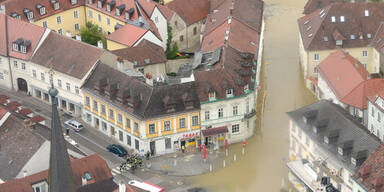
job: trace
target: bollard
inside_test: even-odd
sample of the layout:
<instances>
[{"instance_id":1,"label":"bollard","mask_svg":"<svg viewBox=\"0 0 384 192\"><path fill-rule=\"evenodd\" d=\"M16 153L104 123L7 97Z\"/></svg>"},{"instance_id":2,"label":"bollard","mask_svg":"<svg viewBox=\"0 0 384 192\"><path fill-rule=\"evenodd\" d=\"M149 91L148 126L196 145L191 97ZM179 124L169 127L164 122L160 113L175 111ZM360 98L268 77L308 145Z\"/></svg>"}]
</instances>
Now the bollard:
<instances>
[{"instance_id":1,"label":"bollard","mask_svg":"<svg viewBox=\"0 0 384 192\"><path fill-rule=\"evenodd\" d=\"M228 149L226 149L226 156L228 156Z\"/></svg>"},{"instance_id":2,"label":"bollard","mask_svg":"<svg viewBox=\"0 0 384 192\"><path fill-rule=\"evenodd\" d=\"M226 162L227 161L223 160L223 165L224 169L226 166Z\"/></svg>"},{"instance_id":3,"label":"bollard","mask_svg":"<svg viewBox=\"0 0 384 192\"><path fill-rule=\"evenodd\" d=\"M209 168L211 173L212 171L212 164L211 163Z\"/></svg>"},{"instance_id":4,"label":"bollard","mask_svg":"<svg viewBox=\"0 0 384 192\"><path fill-rule=\"evenodd\" d=\"M242 155L246 154L245 153L245 148L243 146L242 151Z\"/></svg>"},{"instance_id":5,"label":"bollard","mask_svg":"<svg viewBox=\"0 0 384 192\"><path fill-rule=\"evenodd\" d=\"M174 162L174 166L178 165L177 164L177 160L175 158Z\"/></svg>"},{"instance_id":6,"label":"bollard","mask_svg":"<svg viewBox=\"0 0 384 192\"><path fill-rule=\"evenodd\" d=\"M237 159L236 154L234 154L234 161L238 160Z\"/></svg>"}]
</instances>

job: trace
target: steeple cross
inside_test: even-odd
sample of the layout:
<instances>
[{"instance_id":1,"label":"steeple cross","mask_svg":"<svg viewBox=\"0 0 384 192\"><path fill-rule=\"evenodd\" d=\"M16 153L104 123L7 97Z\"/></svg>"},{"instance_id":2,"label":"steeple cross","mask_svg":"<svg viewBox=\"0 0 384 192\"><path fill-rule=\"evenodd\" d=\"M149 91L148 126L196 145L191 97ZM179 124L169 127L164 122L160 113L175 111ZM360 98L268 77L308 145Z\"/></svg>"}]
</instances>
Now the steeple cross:
<instances>
[{"instance_id":1,"label":"steeple cross","mask_svg":"<svg viewBox=\"0 0 384 192\"><path fill-rule=\"evenodd\" d=\"M47 73L49 74L49 78L51 86L52 88L54 84L53 81L53 76L55 73L52 66L51 67L50 69Z\"/></svg>"}]
</instances>

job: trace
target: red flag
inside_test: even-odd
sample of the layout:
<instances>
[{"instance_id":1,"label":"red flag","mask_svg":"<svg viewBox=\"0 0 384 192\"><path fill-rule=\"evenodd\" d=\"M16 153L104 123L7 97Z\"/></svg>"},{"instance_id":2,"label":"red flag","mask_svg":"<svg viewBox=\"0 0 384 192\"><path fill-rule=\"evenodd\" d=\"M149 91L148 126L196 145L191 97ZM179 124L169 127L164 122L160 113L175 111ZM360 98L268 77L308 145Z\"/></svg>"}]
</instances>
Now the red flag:
<instances>
[{"instance_id":1,"label":"red flag","mask_svg":"<svg viewBox=\"0 0 384 192\"><path fill-rule=\"evenodd\" d=\"M229 140L225 139L225 149L228 149L228 141Z\"/></svg>"},{"instance_id":2,"label":"red flag","mask_svg":"<svg viewBox=\"0 0 384 192\"><path fill-rule=\"evenodd\" d=\"M206 145L204 145L203 148L203 159L206 159L207 155Z\"/></svg>"}]
</instances>

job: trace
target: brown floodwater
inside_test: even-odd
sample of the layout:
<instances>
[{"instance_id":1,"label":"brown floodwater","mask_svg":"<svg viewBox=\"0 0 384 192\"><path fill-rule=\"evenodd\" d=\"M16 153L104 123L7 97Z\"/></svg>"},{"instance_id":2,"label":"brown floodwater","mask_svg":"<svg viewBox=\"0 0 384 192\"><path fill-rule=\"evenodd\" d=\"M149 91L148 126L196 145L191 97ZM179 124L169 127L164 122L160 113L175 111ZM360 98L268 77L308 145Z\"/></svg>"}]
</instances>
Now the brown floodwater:
<instances>
[{"instance_id":1,"label":"brown floodwater","mask_svg":"<svg viewBox=\"0 0 384 192\"><path fill-rule=\"evenodd\" d=\"M267 94L261 135L255 135L247 141L246 153L244 157L241 154L241 144L238 144L230 146L230 159L226 168L215 171L211 173L192 178L193 183L214 192L255 192L257 191L276 192L281 189L282 179L287 177L287 170L283 159L288 159L289 140L288 131L289 123L285 113L315 101L314 97L305 89L299 63L297 19L302 16L302 13L306 0L265 0L265 11L264 54L264 77L263 81L265 88ZM233 154L237 153L237 161L233 163Z\"/></svg>"}]
</instances>

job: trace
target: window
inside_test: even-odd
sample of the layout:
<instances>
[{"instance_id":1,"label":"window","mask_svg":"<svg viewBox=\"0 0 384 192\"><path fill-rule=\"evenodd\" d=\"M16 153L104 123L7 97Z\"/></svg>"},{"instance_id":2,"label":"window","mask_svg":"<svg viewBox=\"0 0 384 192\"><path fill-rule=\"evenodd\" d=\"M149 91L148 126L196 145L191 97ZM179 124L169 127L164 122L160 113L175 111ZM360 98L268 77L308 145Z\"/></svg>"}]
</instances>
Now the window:
<instances>
[{"instance_id":1,"label":"window","mask_svg":"<svg viewBox=\"0 0 384 192\"><path fill-rule=\"evenodd\" d=\"M36 78L37 78L37 74L35 69L33 69L32 72L33 77Z\"/></svg>"},{"instance_id":2,"label":"window","mask_svg":"<svg viewBox=\"0 0 384 192\"><path fill-rule=\"evenodd\" d=\"M119 124L123 124L123 122L122 115L120 114L118 114L118 122Z\"/></svg>"},{"instance_id":3,"label":"window","mask_svg":"<svg viewBox=\"0 0 384 192\"><path fill-rule=\"evenodd\" d=\"M233 113L234 117L236 115L238 115L238 106L233 106Z\"/></svg>"},{"instance_id":4,"label":"window","mask_svg":"<svg viewBox=\"0 0 384 192\"><path fill-rule=\"evenodd\" d=\"M18 63L15 59L14 61L14 67L17 68L18 68Z\"/></svg>"},{"instance_id":5,"label":"window","mask_svg":"<svg viewBox=\"0 0 384 192\"><path fill-rule=\"evenodd\" d=\"M114 119L114 112L111 108L109 111L109 119L115 120Z\"/></svg>"},{"instance_id":6,"label":"window","mask_svg":"<svg viewBox=\"0 0 384 192\"><path fill-rule=\"evenodd\" d=\"M85 105L89 107L90 107L90 99L87 95L86 97L86 101Z\"/></svg>"},{"instance_id":7,"label":"window","mask_svg":"<svg viewBox=\"0 0 384 192\"><path fill-rule=\"evenodd\" d=\"M131 146L131 136L127 135L126 134L127 144L129 146Z\"/></svg>"},{"instance_id":8,"label":"window","mask_svg":"<svg viewBox=\"0 0 384 192\"><path fill-rule=\"evenodd\" d=\"M362 55L363 57L367 57L368 55L368 51L364 50L363 52L362 50Z\"/></svg>"},{"instance_id":9,"label":"window","mask_svg":"<svg viewBox=\"0 0 384 192\"><path fill-rule=\"evenodd\" d=\"M324 36L323 40L326 42L328 42L328 37L326 36Z\"/></svg>"},{"instance_id":10,"label":"window","mask_svg":"<svg viewBox=\"0 0 384 192\"><path fill-rule=\"evenodd\" d=\"M78 11L76 9L74 12L74 17L75 19L78 18Z\"/></svg>"},{"instance_id":11,"label":"window","mask_svg":"<svg viewBox=\"0 0 384 192\"><path fill-rule=\"evenodd\" d=\"M156 16L154 20L155 20L156 24L158 21L158 17Z\"/></svg>"},{"instance_id":12,"label":"window","mask_svg":"<svg viewBox=\"0 0 384 192\"><path fill-rule=\"evenodd\" d=\"M246 103L246 113L249 113L249 100L247 100Z\"/></svg>"},{"instance_id":13,"label":"window","mask_svg":"<svg viewBox=\"0 0 384 192\"><path fill-rule=\"evenodd\" d=\"M374 127L372 123L371 125L371 133L375 132L374 131Z\"/></svg>"},{"instance_id":14,"label":"window","mask_svg":"<svg viewBox=\"0 0 384 192\"><path fill-rule=\"evenodd\" d=\"M178 23L177 22L176 20L174 23L174 24L176 27Z\"/></svg>"},{"instance_id":15,"label":"window","mask_svg":"<svg viewBox=\"0 0 384 192\"><path fill-rule=\"evenodd\" d=\"M239 124L234 124L236 125L232 125L232 133L239 133Z\"/></svg>"},{"instance_id":16,"label":"window","mask_svg":"<svg viewBox=\"0 0 384 192\"><path fill-rule=\"evenodd\" d=\"M180 118L179 121L179 128L186 128L186 122L185 118Z\"/></svg>"},{"instance_id":17,"label":"window","mask_svg":"<svg viewBox=\"0 0 384 192\"><path fill-rule=\"evenodd\" d=\"M77 23L74 25L75 31L79 31L80 29L79 24Z\"/></svg>"},{"instance_id":18,"label":"window","mask_svg":"<svg viewBox=\"0 0 384 192\"><path fill-rule=\"evenodd\" d=\"M165 149L171 149L171 138L165 138Z\"/></svg>"},{"instance_id":19,"label":"window","mask_svg":"<svg viewBox=\"0 0 384 192\"><path fill-rule=\"evenodd\" d=\"M101 22L102 20L101 16L102 15L98 14L98 21Z\"/></svg>"},{"instance_id":20,"label":"window","mask_svg":"<svg viewBox=\"0 0 384 192\"><path fill-rule=\"evenodd\" d=\"M89 18L93 18L93 13L90 9L88 12L88 16Z\"/></svg>"},{"instance_id":21,"label":"window","mask_svg":"<svg viewBox=\"0 0 384 192\"><path fill-rule=\"evenodd\" d=\"M58 29L58 33L61 35L63 35L62 29Z\"/></svg>"},{"instance_id":22,"label":"window","mask_svg":"<svg viewBox=\"0 0 384 192\"><path fill-rule=\"evenodd\" d=\"M17 43L13 43L13 51L19 51L19 47Z\"/></svg>"},{"instance_id":23,"label":"window","mask_svg":"<svg viewBox=\"0 0 384 192\"><path fill-rule=\"evenodd\" d=\"M66 83L67 92L68 91L70 91L70 83Z\"/></svg>"},{"instance_id":24,"label":"window","mask_svg":"<svg viewBox=\"0 0 384 192\"><path fill-rule=\"evenodd\" d=\"M291 129L294 134L296 131L296 126L294 125L292 125L292 129Z\"/></svg>"},{"instance_id":25,"label":"window","mask_svg":"<svg viewBox=\"0 0 384 192\"><path fill-rule=\"evenodd\" d=\"M148 127L148 133L151 134L155 134L156 130L155 128L155 124L149 124Z\"/></svg>"},{"instance_id":26,"label":"window","mask_svg":"<svg viewBox=\"0 0 384 192\"><path fill-rule=\"evenodd\" d=\"M218 118L223 118L223 108L219 108L218 111Z\"/></svg>"},{"instance_id":27,"label":"window","mask_svg":"<svg viewBox=\"0 0 384 192\"><path fill-rule=\"evenodd\" d=\"M62 23L61 18L61 16L58 16L57 19L57 24L61 24Z\"/></svg>"},{"instance_id":28,"label":"window","mask_svg":"<svg viewBox=\"0 0 384 192\"><path fill-rule=\"evenodd\" d=\"M182 42L183 42L184 39L182 34L179 38L181 43Z\"/></svg>"},{"instance_id":29,"label":"window","mask_svg":"<svg viewBox=\"0 0 384 192\"><path fill-rule=\"evenodd\" d=\"M44 15L46 12L46 11L45 7L41 7L39 11L40 13L40 15Z\"/></svg>"},{"instance_id":30,"label":"window","mask_svg":"<svg viewBox=\"0 0 384 192\"><path fill-rule=\"evenodd\" d=\"M192 116L192 126L196 126L200 123L199 122L198 116Z\"/></svg>"},{"instance_id":31,"label":"window","mask_svg":"<svg viewBox=\"0 0 384 192\"><path fill-rule=\"evenodd\" d=\"M47 21L43 21L43 26L44 28L48 28L48 26Z\"/></svg>"},{"instance_id":32,"label":"window","mask_svg":"<svg viewBox=\"0 0 384 192\"><path fill-rule=\"evenodd\" d=\"M171 130L170 126L171 128L170 123L170 121L168 120L169 121L164 121L164 132L170 131Z\"/></svg>"},{"instance_id":33,"label":"window","mask_svg":"<svg viewBox=\"0 0 384 192\"><path fill-rule=\"evenodd\" d=\"M107 124L104 122L102 122L102 127L103 131L107 131Z\"/></svg>"},{"instance_id":34,"label":"window","mask_svg":"<svg viewBox=\"0 0 384 192\"><path fill-rule=\"evenodd\" d=\"M41 73L41 80L44 81L45 81L45 74L43 73Z\"/></svg>"},{"instance_id":35,"label":"window","mask_svg":"<svg viewBox=\"0 0 384 192\"><path fill-rule=\"evenodd\" d=\"M98 29L99 33L102 33L102 27L99 27Z\"/></svg>"},{"instance_id":36,"label":"window","mask_svg":"<svg viewBox=\"0 0 384 192\"><path fill-rule=\"evenodd\" d=\"M126 128L131 128L131 123L129 118L126 118Z\"/></svg>"},{"instance_id":37,"label":"window","mask_svg":"<svg viewBox=\"0 0 384 192\"><path fill-rule=\"evenodd\" d=\"M355 39L355 35L353 34L351 34L350 37L351 40L354 40Z\"/></svg>"},{"instance_id":38,"label":"window","mask_svg":"<svg viewBox=\"0 0 384 192\"><path fill-rule=\"evenodd\" d=\"M75 93L78 94L79 94L79 87L77 86L75 86Z\"/></svg>"},{"instance_id":39,"label":"window","mask_svg":"<svg viewBox=\"0 0 384 192\"><path fill-rule=\"evenodd\" d=\"M101 104L101 114L106 115L106 110L105 105Z\"/></svg>"},{"instance_id":40,"label":"window","mask_svg":"<svg viewBox=\"0 0 384 192\"><path fill-rule=\"evenodd\" d=\"M215 100L215 92L213 91L211 91L207 94L209 95L209 99L210 101Z\"/></svg>"},{"instance_id":41,"label":"window","mask_svg":"<svg viewBox=\"0 0 384 192\"><path fill-rule=\"evenodd\" d=\"M314 72L315 74L318 73L317 67L314 67Z\"/></svg>"},{"instance_id":42,"label":"window","mask_svg":"<svg viewBox=\"0 0 384 192\"><path fill-rule=\"evenodd\" d=\"M136 138L135 141L135 149L139 151L139 142Z\"/></svg>"},{"instance_id":43,"label":"window","mask_svg":"<svg viewBox=\"0 0 384 192\"><path fill-rule=\"evenodd\" d=\"M232 97L233 95L233 90L231 89L227 89L226 92L227 97Z\"/></svg>"},{"instance_id":44,"label":"window","mask_svg":"<svg viewBox=\"0 0 384 192\"><path fill-rule=\"evenodd\" d=\"M34 191L35 192L48 192L48 184L44 181L33 185L32 186L32 187Z\"/></svg>"},{"instance_id":45,"label":"window","mask_svg":"<svg viewBox=\"0 0 384 192\"><path fill-rule=\"evenodd\" d=\"M21 67L24 71L26 68L26 64L25 63L21 63Z\"/></svg>"},{"instance_id":46,"label":"window","mask_svg":"<svg viewBox=\"0 0 384 192\"><path fill-rule=\"evenodd\" d=\"M2 64L2 58L0 58L0 64Z\"/></svg>"},{"instance_id":47,"label":"window","mask_svg":"<svg viewBox=\"0 0 384 192\"><path fill-rule=\"evenodd\" d=\"M193 35L196 35L197 33L197 27L194 27L193 30Z\"/></svg>"},{"instance_id":48,"label":"window","mask_svg":"<svg viewBox=\"0 0 384 192\"><path fill-rule=\"evenodd\" d=\"M344 16L340 16L340 22L345 22L345 17Z\"/></svg>"},{"instance_id":49,"label":"window","mask_svg":"<svg viewBox=\"0 0 384 192\"><path fill-rule=\"evenodd\" d=\"M120 129L119 131L119 139L122 143L123 141L123 133Z\"/></svg>"},{"instance_id":50,"label":"window","mask_svg":"<svg viewBox=\"0 0 384 192\"><path fill-rule=\"evenodd\" d=\"M108 26L110 26L110 19L108 17L106 20Z\"/></svg>"},{"instance_id":51,"label":"window","mask_svg":"<svg viewBox=\"0 0 384 192\"><path fill-rule=\"evenodd\" d=\"M315 53L317 54L314 54L314 61L319 61L320 57L319 58L319 54Z\"/></svg>"},{"instance_id":52,"label":"window","mask_svg":"<svg viewBox=\"0 0 384 192\"><path fill-rule=\"evenodd\" d=\"M102 4L101 0L98 0L97 8L98 6L98 8L102 8L103 5Z\"/></svg>"},{"instance_id":53,"label":"window","mask_svg":"<svg viewBox=\"0 0 384 192\"><path fill-rule=\"evenodd\" d=\"M369 10L365 10L364 13L365 16L369 16Z\"/></svg>"},{"instance_id":54,"label":"window","mask_svg":"<svg viewBox=\"0 0 384 192\"><path fill-rule=\"evenodd\" d=\"M71 3L72 5L77 4L77 0L71 0Z\"/></svg>"},{"instance_id":55,"label":"window","mask_svg":"<svg viewBox=\"0 0 384 192\"><path fill-rule=\"evenodd\" d=\"M379 122L381 122L381 115L378 111L378 115L377 120Z\"/></svg>"},{"instance_id":56,"label":"window","mask_svg":"<svg viewBox=\"0 0 384 192\"><path fill-rule=\"evenodd\" d=\"M309 139L308 135L305 139L305 142L308 147L309 147Z\"/></svg>"},{"instance_id":57,"label":"window","mask_svg":"<svg viewBox=\"0 0 384 192\"><path fill-rule=\"evenodd\" d=\"M367 64L363 64L363 66L366 70L367 68Z\"/></svg>"},{"instance_id":58,"label":"window","mask_svg":"<svg viewBox=\"0 0 384 192\"><path fill-rule=\"evenodd\" d=\"M33 12L31 11L27 13L27 17L29 20L33 19Z\"/></svg>"},{"instance_id":59,"label":"window","mask_svg":"<svg viewBox=\"0 0 384 192\"><path fill-rule=\"evenodd\" d=\"M371 116L374 117L374 115L375 111L373 107L371 109Z\"/></svg>"},{"instance_id":60,"label":"window","mask_svg":"<svg viewBox=\"0 0 384 192\"><path fill-rule=\"evenodd\" d=\"M209 111L205 111L205 120L209 120L210 118L210 112Z\"/></svg>"},{"instance_id":61,"label":"window","mask_svg":"<svg viewBox=\"0 0 384 192\"><path fill-rule=\"evenodd\" d=\"M134 132L138 133L139 132L138 123L134 122Z\"/></svg>"},{"instance_id":62,"label":"window","mask_svg":"<svg viewBox=\"0 0 384 192\"><path fill-rule=\"evenodd\" d=\"M4 79L4 76L2 72L0 72L0 79Z\"/></svg>"},{"instance_id":63,"label":"window","mask_svg":"<svg viewBox=\"0 0 384 192\"><path fill-rule=\"evenodd\" d=\"M247 83L244 87L244 92L247 93L249 92L249 85Z\"/></svg>"},{"instance_id":64,"label":"window","mask_svg":"<svg viewBox=\"0 0 384 192\"><path fill-rule=\"evenodd\" d=\"M372 36L369 32L367 35L367 38L371 38Z\"/></svg>"},{"instance_id":65,"label":"window","mask_svg":"<svg viewBox=\"0 0 384 192\"><path fill-rule=\"evenodd\" d=\"M92 118L91 114L87 113L87 122L89 122L90 123Z\"/></svg>"},{"instance_id":66,"label":"window","mask_svg":"<svg viewBox=\"0 0 384 192\"><path fill-rule=\"evenodd\" d=\"M54 5L54 10L58 10L59 8L59 2L55 2Z\"/></svg>"},{"instance_id":67,"label":"window","mask_svg":"<svg viewBox=\"0 0 384 192\"><path fill-rule=\"evenodd\" d=\"M331 17L331 22L336 22L336 17L334 16Z\"/></svg>"},{"instance_id":68,"label":"window","mask_svg":"<svg viewBox=\"0 0 384 192\"><path fill-rule=\"evenodd\" d=\"M93 110L97 112L98 110L98 102L94 100L93 103Z\"/></svg>"}]
</instances>

